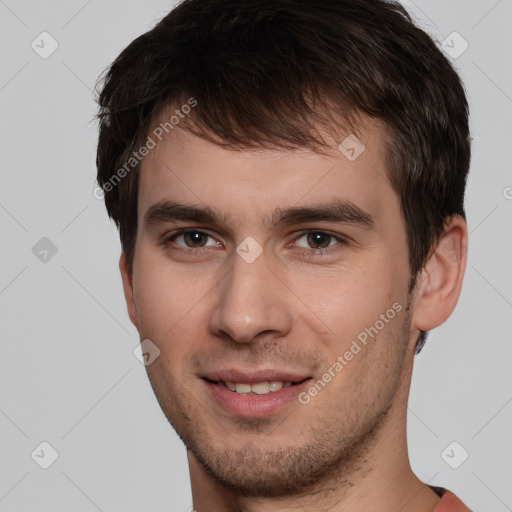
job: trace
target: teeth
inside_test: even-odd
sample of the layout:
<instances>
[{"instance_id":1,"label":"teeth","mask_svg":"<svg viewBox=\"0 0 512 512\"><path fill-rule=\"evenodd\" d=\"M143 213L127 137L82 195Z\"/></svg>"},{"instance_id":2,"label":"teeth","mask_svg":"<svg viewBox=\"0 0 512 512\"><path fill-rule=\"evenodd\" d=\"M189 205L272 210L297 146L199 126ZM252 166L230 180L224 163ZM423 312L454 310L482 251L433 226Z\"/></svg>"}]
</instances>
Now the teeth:
<instances>
[{"instance_id":1,"label":"teeth","mask_svg":"<svg viewBox=\"0 0 512 512\"><path fill-rule=\"evenodd\" d=\"M277 391L283 388L283 382L279 381L271 381L269 385L270 391L273 392Z\"/></svg>"},{"instance_id":2,"label":"teeth","mask_svg":"<svg viewBox=\"0 0 512 512\"><path fill-rule=\"evenodd\" d=\"M225 382L224 384L229 390L234 391L236 390L236 386L234 382Z\"/></svg>"},{"instance_id":3,"label":"teeth","mask_svg":"<svg viewBox=\"0 0 512 512\"><path fill-rule=\"evenodd\" d=\"M245 394L251 392L251 385L249 384L240 383L236 383L236 392L238 393Z\"/></svg>"},{"instance_id":4,"label":"teeth","mask_svg":"<svg viewBox=\"0 0 512 512\"><path fill-rule=\"evenodd\" d=\"M260 382L262 383L257 383L250 386L251 390L255 393L259 395L268 394L270 391L270 383L268 382Z\"/></svg>"},{"instance_id":5,"label":"teeth","mask_svg":"<svg viewBox=\"0 0 512 512\"><path fill-rule=\"evenodd\" d=\"M277 391L284 387L288 387L292 385L291 381L282 382L284 381L265 381L261 382L252 384L229 382L224 382L225 387L231 391L234 391L240 394L244 394L253 393L258 395L262 395Z\"/></svg>"}]
</instances>

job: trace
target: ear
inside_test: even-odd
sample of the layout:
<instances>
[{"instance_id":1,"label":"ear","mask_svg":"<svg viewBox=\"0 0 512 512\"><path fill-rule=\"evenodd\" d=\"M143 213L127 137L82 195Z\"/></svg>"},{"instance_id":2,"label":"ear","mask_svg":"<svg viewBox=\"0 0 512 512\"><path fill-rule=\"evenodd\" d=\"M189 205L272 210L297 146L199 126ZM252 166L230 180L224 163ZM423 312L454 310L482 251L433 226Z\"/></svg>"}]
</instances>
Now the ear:
<instances>
[{"instance_id":1,"label":"ear","mask_svg":"<svg viewBox=\"0 0 512 512\"><path fill-rule=\"evenodd\" d=\"M455 215L446 222L444 231L426 263L418 280L412 324L416 329L427 331L436 327L446 321L453 311L460 295L467 259L467 224L461 216Z\"/></svg>"},{"instance_id":2,"label":"ear","mask_svg":"<svg viewBox=\"0 0 512 512\"><path fill-rule=\"evenodd\" d=\"M124 293L128 312L130 319L137 329L138 326L137 315L134 299L132 273L129 268L127 260L123 251L120 258L119 265L121 274L123 286Z\"/></svg>"}]
</instances>

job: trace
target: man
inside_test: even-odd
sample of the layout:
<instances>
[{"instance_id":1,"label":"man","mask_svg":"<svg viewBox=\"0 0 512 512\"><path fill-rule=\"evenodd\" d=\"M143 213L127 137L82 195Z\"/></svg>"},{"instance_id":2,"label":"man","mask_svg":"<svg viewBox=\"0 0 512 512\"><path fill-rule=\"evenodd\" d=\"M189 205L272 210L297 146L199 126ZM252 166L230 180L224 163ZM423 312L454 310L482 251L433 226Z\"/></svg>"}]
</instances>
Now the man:
<instances>
[{"instance_id":1,"label":"man","mask_svg":"<svg viewBox=\"0 0 512 512\"><path fill-rule=\"evenodd\" d=\"M108 69L99 100L98 182L105 192L106 209L119 227L122 246L120 265L128 312L142 339L150 382L165 415L187 447L194 509L200 512L304 511L469 511L452 492L423 484L410 469L406 439L406 408L414 358L430 330L447 320L458 301L465 269L467 236L463 199L470 158L467 102L459 77L428 35L414 25L400 4L380 0L184 0L152 30L132 42Z\"/></svg>"}]
</instances>

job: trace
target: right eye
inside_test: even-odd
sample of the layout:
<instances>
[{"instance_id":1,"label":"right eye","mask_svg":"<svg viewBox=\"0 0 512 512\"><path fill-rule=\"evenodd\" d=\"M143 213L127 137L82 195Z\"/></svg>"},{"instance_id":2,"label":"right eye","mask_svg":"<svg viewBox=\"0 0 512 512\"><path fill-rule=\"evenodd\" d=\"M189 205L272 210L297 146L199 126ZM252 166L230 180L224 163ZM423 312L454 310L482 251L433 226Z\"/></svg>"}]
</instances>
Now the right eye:
<instances>
[{"instance_id":1,"label":"right eye","mask_svg":"<svg viewBox=\"0 0 512 512\"><path fill-rule=\"evenodd\" d=\"M200 249L206 247L218 247L219 243L214 240L212 236L204 232L194 228L184 228L186 229L181 229L173 233L166 237L165 242L167 244L172 241L176 246L185 248L185 251L192 251L195 249ZM207 246L207 239L209 238L213 239L213 243Z\"/></svg>"}]
</instances>

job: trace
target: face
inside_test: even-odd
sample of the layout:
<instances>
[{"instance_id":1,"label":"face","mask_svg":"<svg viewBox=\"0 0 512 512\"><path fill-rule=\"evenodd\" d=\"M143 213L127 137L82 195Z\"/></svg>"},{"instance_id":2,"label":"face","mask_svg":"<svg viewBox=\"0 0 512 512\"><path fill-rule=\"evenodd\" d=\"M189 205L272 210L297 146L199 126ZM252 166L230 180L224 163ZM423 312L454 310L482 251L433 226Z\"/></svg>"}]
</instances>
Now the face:
<instances>
[{"instance_id":1,"label":"face","mask_svg":"<svg viewBox=\"0 0 512 512\"><path fill-rule=\"evenodd\" d=\"M323 155L306 150L229 151L177 128L143 160L139 184L138 225L133 274L123 273L129 311L142 340L149 339L161 352L146 370L163 411L195 459L216 482L243 495L281 496L309 488L326 473L357 455L381 427L400 387L406 350L412 338L408 298L409 270L406 237L397 197L385 177L386 130L370 120L358 133L366 148L355 160L340 151L333 140L333 150Z\"/></svg>"}]
</instances>

